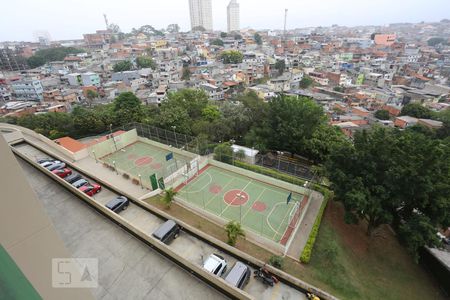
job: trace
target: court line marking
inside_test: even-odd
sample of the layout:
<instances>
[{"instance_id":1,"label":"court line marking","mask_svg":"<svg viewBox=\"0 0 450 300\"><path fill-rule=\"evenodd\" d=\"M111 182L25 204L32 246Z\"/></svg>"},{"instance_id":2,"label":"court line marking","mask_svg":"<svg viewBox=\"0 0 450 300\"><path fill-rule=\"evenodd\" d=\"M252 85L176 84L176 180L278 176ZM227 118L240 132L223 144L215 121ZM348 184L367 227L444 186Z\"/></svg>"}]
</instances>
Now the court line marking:
<instances>
[{"instance_id":1,"label":"court line marking","mask_svg":"<svg viewBox=\"0 0 450 300\"><path fill-rule=\"evenodd\" d=\"M276 238L274 237L278 234L280 234L279 230L280 230L281 225L283 225L285 218L286 220L286 216L288 216L292 211L295 207L297 205L293 205L293 207L289 210L287 212L280 223L280 225L278 227L277 231L273 237L274 240ZM283 235L284 233L288 227L289 225L289 223L288 223L286 228L283 232Z\"/></svg>"},{"instance_id":2,"label":"court line marking","mask_svg":"<svg viewBox=\"0 0 450 300\"><path fill-rule=\"evenodd\" d=\"M281 202L277 203L272 207L272 208L270 212L266 217L266 222L270 228L273 232L277 233L277 232L272 226L269 220L269 218L273 212L276 207L281 204L284 204ZM273 240L272 238L271 240Z\"/></svg>"},{"instance_id":3,"label":"court line marking","mask_svg":"<svg viewBox=\"0 0 450 300\"><path fill-rule=\"evenodd\" d=\"M201 188L197 190L191 191L193 190L187 190L183 191L184 193L191 194L200 192L206 187L210 184L211 184L213 179L212 178L211 174L208 173L208 171L206 171L202 173L204 173L208 175L209 177L209 182L207 183ZM188 183L193 185L199 181L199 180L204 177L199 176L196 176L196 178ZM187 186L186 184L181 190L183 190L183 188ZM185 182L184 180L183 184Z\"/></svg>"},{"instance_id":4,"label":"court line marking","mask_svg":"<svg viewBox=\"0 0 450 300\"><path fill-rule=\"evenodd\" d=\"M240 189L241 192L245 192L245 189L251 184L253 180L250 180L247 184L243 189ZM231 205L231 204L230 202L221 213L219 216L221 216ZM249 197L250 199L250 196L247 192L247 194ZM223 201L226 202L224 198L223 199ZM233 200L232 203L234 200L235 198L236 200L236 196ZM226 195L224 193L223 197Z\"/></svg>"},{"instance_id":5,"label":"court line marking","mask_svg":"<svg viewBox=\"0 0 450 300\"><path fill-rule=\"evenodd\" d=\"M265 187L260 194L255 199L251 204L249 209L245 212L242 218L242 220L245 220L246 215L247 215L252 208L253 205L259 198L260 200L263 194L267 189ZM263 212L259 212L257 213L261 213Z\"/></svg>"},{"instance_id":6,"label":"court line marking","mask_svg":"<svg viewBox=\"0 0 450 300\"><path fill-rule=\"evenodd\" d=\"M206 203L205 208L206 210L206 208L212 201L215 197L218 197L216 196L220 194L220 193L215 195ZM229 184L235 180L233 177L223 188L222 191L225 191L225 187L229 185ZM222 199L224 196L223 194ZM219 216L221 216L220 214Z\"/></svg>"}]
</instances>

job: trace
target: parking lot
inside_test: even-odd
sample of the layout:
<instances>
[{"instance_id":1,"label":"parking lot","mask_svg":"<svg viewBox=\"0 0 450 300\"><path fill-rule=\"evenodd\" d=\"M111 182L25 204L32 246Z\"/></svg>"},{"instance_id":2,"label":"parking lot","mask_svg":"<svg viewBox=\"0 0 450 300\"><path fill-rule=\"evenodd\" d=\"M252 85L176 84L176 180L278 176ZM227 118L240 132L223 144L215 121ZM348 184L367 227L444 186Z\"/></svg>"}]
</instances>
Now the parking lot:
<instances>
[{"instance_id":1,"label":"parking lot","mask_svg":"<svg viewBox=\"0 0 450 300\"><path fill-rule=\"evenodd\" d=\"M82 223L80 226L62 226L61 230L73 244L87 243L87 247L92 247L92 255L96 256L98 251L97 247L104 247L95 244L99 242L108 241L106 245L109 252L109 243L112 243L113 247L119 247L119 252L123 251L132 255L134 251L122 245L128 243L132 237L128 235L128 239L119 238L115 233L107 232L111 229L105 230L106 224L99 228L95 227L84 234L85 227ZM196 264L202 265L203 261L212 253L217 253L224 257L230 267L236 262L235 258L225 253L187 233L182 232L178 238L171 243L169 247L179 255ZM305 295L299 291L283 283L279 283L272 287L267 286L252 277L244 290L257 299L306 299ZM149 235L156 230L163 221L154 215L131 202L128 209L119 213L122 217ZM43 177L49 181L45 184L52 188L43 188L38 183L36 189L39 197L45 199L46 205L55 204L53 198L57 198L60 190L64 191L65 195L69 195L77 200L72 202L82 202L42 174L40 176L31 176L30 181L35 181L34 177ZM46 155L27 143L14 147L19 151L34 159L41 158ZM64 206L69 206L68 209L62 208L49 212L52 218L60 219L64 222L69 214L72 219L71 205L64 202ZM104 204L117 195L113 192L103 188L101 192L94 196L94 200ZM182 299L192 299L189 295L198 293L198 291L185 292L192 286L183 284L178 290L187 297ZM203 296L195 299L210 299L209 293L216 291L209 287ZM136 246L138 255L143 247L153 255L158 255L143 245ZM131 270L134 266L138 269L143 268L138 261L128 266ZM147 287L145 282L139 283L143 280L140 276L135 286ZM94 214L101 218L91 209L89 214L85 217L90 220ZM172 284L177 285L180 275L170 274L176 279ZM112 222L104 222L111 227L116 227ZM159 273L158 267L149 273ZM129 280L130 287L133 281L127 277L123 280ZM74 251L74 254L80 255L85 254ZM110 282L106 280L106 286L111 286ZM28 166L33 172L40 172ZM138 258L134 257L130 259L134 262ZM138 294L136 298L146 295ZM121 263L116 268L120 270ZM165 299L159 296L155 299ZM171 299L180 299L178 296ZM51 195L51 200L46 199ZM84 242L79 242L81 237ZM177 273L182 271L177 268ZM114 245L119 243L121 247ZM54 189L59 189L55 193ZM98 236L103 236L99 240ZM125 265L121 270L125 270ZM173 281L168 279L166 281Z\"/></svg>"},{"instance_id":2,"label":"parking lot","mask_svg":"<svg viewBox=\"0 0 450 300\"><path fill-rule=\"evenodd\" d=\"M44 207L61 239L74 257L90 258L99 258L99 287L91 291L97 299L221 299L226 299L223 295L165 258L101 215L64 188L22 160L18 159L25 173L30 184ZM113 192L104 190L95 196L99 199L108 199ZM131 215L133 211L133 205L125 212Z\"/></svg>"}]
</instances>

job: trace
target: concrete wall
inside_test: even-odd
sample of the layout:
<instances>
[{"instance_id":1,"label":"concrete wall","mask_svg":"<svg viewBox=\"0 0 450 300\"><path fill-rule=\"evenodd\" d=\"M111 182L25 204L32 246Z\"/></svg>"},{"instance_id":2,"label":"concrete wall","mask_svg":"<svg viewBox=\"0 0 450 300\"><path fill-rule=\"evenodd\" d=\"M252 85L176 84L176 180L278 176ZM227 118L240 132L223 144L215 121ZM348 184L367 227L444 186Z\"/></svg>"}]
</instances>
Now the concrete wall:
<instances>
[{"instance_id":1,"label":"concrete wall","mask_svg":"<svg viewBox=\"0 0 450 300\"><path fill-rule=\"evenodd\" d=\"M28 280L43 299L94 299L92 295L88 289L70 288L52 288L52 258L71 258L72 254L66 249L63 242L59 237L50 220L35 195L10 149L0 134L0 183L2 206L0 210L0 241L2 245Z\"/></svg>"}]
</instances>

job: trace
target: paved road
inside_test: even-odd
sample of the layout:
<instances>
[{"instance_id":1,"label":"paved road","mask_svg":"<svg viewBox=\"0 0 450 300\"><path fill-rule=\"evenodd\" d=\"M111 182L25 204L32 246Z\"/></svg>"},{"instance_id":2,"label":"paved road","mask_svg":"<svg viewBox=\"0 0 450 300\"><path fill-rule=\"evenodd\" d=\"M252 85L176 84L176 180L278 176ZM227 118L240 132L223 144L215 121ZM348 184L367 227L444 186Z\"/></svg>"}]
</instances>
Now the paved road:
<instances>
[{"instance_id":1,"label":"paved road","mask_svg":"<svg viewBox=\"0 0 450 300\"><path fill-rule=\"evenodd\" d=\"M19 158L19 162L27 176L29 182L42 203L58 233L73 257L95 257L99 259L99 287L91 291L97 299L218 299L226 299L223 295L177 266L98 213L72 194L52 180ZM106 189L96 196L103 201L111 196Z\"/></svg>"}]
</instances>

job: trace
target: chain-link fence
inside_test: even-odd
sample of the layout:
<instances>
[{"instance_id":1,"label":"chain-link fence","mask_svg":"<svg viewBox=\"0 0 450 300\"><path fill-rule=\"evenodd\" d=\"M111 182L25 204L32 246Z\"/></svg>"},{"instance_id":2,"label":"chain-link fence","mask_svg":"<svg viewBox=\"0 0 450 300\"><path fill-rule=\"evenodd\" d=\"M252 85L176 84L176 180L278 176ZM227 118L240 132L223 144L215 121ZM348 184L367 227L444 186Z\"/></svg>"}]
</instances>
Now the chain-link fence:
<instances>
[{"instance_id":1,"label":"chain-link fence","mask_svg":"<svg viewBox=\"0 0 450 300\"><path fill-rule=\"evenodd\" d=\"M264 155L258 154L255 159L255 164L272 169L295 176L305 179L310 180L315 176L310 166L294 161L289 160L285 157L281 155L274 155L268 154Z\"/></svg>"}]
</instances>

